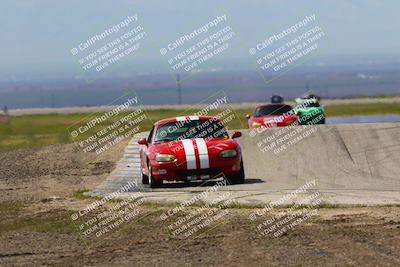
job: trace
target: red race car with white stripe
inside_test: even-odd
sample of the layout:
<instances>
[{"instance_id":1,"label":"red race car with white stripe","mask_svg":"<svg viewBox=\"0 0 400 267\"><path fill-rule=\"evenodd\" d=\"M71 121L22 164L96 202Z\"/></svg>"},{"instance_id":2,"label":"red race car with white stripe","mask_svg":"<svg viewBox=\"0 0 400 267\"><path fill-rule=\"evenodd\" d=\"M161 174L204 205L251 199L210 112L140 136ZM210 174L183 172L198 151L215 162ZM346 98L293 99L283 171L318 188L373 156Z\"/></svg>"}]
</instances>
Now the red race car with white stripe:
<instances>
[{"instance_id":1,"label":"red race car with white stripe","mask_svg":"<svg viewBox=\"0 0 400 267\"><path fill-rule=\"evenodd\" d=\"M187 116L161 120L155 123L147 139L143 138L138 141L141 146L140 158L141 164L142 180L143 184L150 184L151 187L157 187L162 185L164 181L188 181L214 179L220 177L225 177L230 184L239 183L243 183L245 177L241 149L239 145L234 139L241 136L241 132L234 132L230 138L221 121L213 117L203 116Z\"/></svg>"}]
</instances>

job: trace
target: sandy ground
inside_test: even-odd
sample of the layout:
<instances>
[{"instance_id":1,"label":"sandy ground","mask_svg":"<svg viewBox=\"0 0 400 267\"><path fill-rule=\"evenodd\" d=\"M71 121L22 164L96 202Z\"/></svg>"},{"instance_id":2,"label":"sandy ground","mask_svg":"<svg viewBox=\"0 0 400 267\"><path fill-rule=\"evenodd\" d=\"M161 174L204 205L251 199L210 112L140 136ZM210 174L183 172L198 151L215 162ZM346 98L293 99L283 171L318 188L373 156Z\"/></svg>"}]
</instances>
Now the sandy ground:
<instances>
[{"instance_id":1,"label":"sandy ground","mask_svg":"<svg viewBox=\"0 0 400 267\"><path fill-rule=\"evenodd\" d=\"M194 237L185 239L172 237L166 226L160 223L159 215L166 209L143 208L139 210L143 219L130 221L108 235L96 240L82 240L68 219L67 209L80 203L61 201L50 204L32 204L17 212L18 220L9 214L2 214L4 228L0 234L0 265L5 266L13 265L78 266L142 266L206 266L210 265L223 266L349 266L357 265L370 266L399 266L400 232L400 208L392 208L321 209L316 216L280 237L262 236L257 230L256 224L250 224L247 216L250 210L230 210L223 220L214 224L201 234ZM28 225L32 221L42 225L35 227ZM56 204L61 205L57 210ZM58 224L63 223L62 229ZM271 213L266 219L272 217Z\"/></svg>"},{"instance_id":2,"label":"sandy ground","mask_svg":"<svg viewBox=\"0 0 400 267\"><path fill-rule=\"evenodd\" d=\"M53 145L41 148L25 149L17 150L9 152L0 152L0 201L21 201L40 200L52 197L66 197L79 190L89 189L96 186L107 177L110 172L114 169L116 161L119 159L127 142L121 142L111 150L105 152L99 155L92 153L83 153L78 147L73 144L63 145Z\"/></svg>"},{"instance_id":3,"label":"sandy ground","mask_svg":"<svg viewBox=\"0 0 400 267\"><path fill-rule=\"evenodd\" d=\"M106 153L99 156L81 153L72 145L62 145L0 153L0 211L2 219L0 223L0 266L7 266L139 266L144 265L167 266L220 266L224 265L243 266L351 266L355 265L372 266L400 266L400 207L325 208L317 210L316 214L278 237L270 235L263 236L257 226L283 211L288 216L296 211L277 209L252 221L248 217L256 209L224 209L226 215L195 234L186 238L172 234L168 226L187 214L198 210L198 208L189 208L165 220L159 218L172 208L168 206L144 204L137 207L139 215L100 237L84 237L78 228L81 222L71 220L71 216L95 200L91 199L72 197L72 193L82 189L91 189L100 183L111 172L122 153L125 144L121 144ZM111 202L98 207L90 215L91 219L116 204ZM212 209L204 209L203 214Z\"/></svg>"}]
</instances>

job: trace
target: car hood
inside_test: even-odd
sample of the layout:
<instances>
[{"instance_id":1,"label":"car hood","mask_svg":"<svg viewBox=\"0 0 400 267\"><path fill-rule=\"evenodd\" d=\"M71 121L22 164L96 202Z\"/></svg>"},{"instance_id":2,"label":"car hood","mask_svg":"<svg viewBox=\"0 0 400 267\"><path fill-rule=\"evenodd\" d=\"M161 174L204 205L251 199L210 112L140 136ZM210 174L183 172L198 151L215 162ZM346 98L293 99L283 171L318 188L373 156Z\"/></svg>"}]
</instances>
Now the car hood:
<instances>
[{"instance_id":1,"label":"car hood","mask_svg":"<svg viewBox=\"0 0 400 267\"><path fill-rule=\"evenodd\" d=\"M282 121L295 120L296 118L296 116L294 115L289 115L285 116L281 115L269 115L265 116L257 117L252 117L252 121L254 122L263 123L267 121L284 122Z\"/></svg>"},{"instance_id":2,"label":"car hood","mask_svg":"<svg viewBox=\"0 0 400 267\"><path fill-rule=\"evenodd\" d=\"M188 148L189 150L193 148L196 153L201 154L207 154L211 155L220 153L222 150L231 149L236 149L238 145L237 142L231 139L225 139L219 138L207 139L200 138L196 139L188 139L177 141L172 141L157 143L152 145L150 149L152 153L171 154L177 156L185 156L185 145L187 150Z\"/></svg>"},{"instance_id":3,"label":"car hood","mask_svg":"<svg viewBox=\"0 0 400 267\"><path fill-rule=\"evenodd\" d=\"M297 112L301 114L313 113L318 112L324 112L324 109L321 107L307 107L309 108L305 108L297 109Z\"/></svg>"}]
</instances>

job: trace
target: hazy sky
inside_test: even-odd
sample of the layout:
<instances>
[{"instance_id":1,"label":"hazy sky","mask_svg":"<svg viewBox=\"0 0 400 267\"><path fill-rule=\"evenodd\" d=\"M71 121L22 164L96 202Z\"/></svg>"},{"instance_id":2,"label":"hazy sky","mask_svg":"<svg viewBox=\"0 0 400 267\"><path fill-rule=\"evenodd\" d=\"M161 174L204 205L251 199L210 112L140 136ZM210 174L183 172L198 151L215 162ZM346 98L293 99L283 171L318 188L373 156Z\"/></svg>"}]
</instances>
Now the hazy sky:
<instances>
[{"instance_id":1,"label":"hazy sky","mask_svg":"<svg viewBox=\"0 0 400 267\"><path fill-rule=\"evenodd\" d=\"M236 35L229 50L220 57L225 60L233 59L247 62L250 58L247 50L270 35L282 30L302 19L307 15L316 14L316 23L325 31L325 39L318 53L327 56L341 55L344 61L349 55L366 54L398 54L400 39L400 25L399 20L400 0L305 0L291 1L231 0L227 1L205 0L156 0L131 1L127 0L114 1L94 0L77 1L73 0L1 0L0 5L0 48L1 54L0 73L6 74L44 70L67 70L73 73L79 63L70 53L71 48L90 37L119 22L128 15L139 14L139 24L143 26L147 34L140 51L128 64L138 67L142 64L168 69L165 59L160 55L159 49L183 34L189 32L211 20L216 16L226 14L228 18L227 24L233 29Z\"/></svg>"}]
</instances>

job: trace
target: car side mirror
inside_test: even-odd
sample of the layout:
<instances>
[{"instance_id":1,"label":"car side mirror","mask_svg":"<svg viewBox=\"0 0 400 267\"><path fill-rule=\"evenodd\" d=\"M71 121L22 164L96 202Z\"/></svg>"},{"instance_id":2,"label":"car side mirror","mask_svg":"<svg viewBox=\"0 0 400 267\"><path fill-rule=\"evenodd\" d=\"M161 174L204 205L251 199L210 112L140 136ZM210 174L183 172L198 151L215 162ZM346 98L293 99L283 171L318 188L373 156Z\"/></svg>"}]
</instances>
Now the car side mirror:
<instances>
[{"instance_id":1,"label":"car side mirror","mask_svg":"<svg viewBox=\"0 0 400 267\"><path fill-rule=\"evenodd\" d=\"M147 141L146 138L140 138L137 143L141 145L147 145Z\"/></svg>"},{"instance_id":2,"label":"car side mirror","mask_svg":"<svg viewBox=\"0 0 400 267\"><path fill-rule=\"evenodd\" d=\"M250 119L250 114L246 114L245 117L248 119Z\"/></svg>"},{"instance_id":3,"label":"car side mirror","mask_svg":"<svg viewBox=\"0 0 400 267\"><path fill-rule=\"evenodd\" d=\"M234 139L242 136L242 133L238 131L234 131L236 132L233 132L232 137L232 139Z\"/></svg>"}]
</instances>

